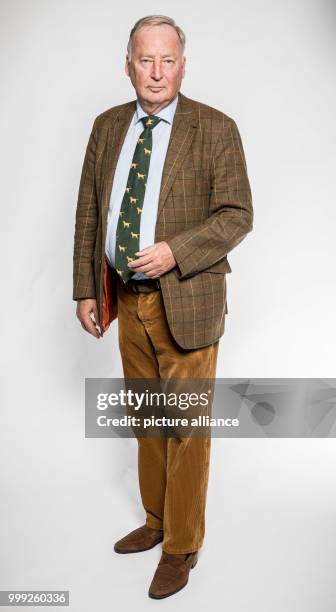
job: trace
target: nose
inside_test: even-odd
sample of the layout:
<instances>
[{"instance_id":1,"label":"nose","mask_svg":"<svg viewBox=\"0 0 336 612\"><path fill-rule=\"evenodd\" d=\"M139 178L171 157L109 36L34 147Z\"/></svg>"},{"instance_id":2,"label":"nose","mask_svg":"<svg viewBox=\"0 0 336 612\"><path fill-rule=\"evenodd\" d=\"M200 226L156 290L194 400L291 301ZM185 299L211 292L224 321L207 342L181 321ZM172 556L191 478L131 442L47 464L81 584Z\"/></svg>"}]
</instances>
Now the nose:
<instances>
[{"instance_id":1,"label":"nose","mask_svg":"<svg viewBox=\"0 0 336 612\"><path fill-rule=\"evenodd\" d=\"M161 79L162 77L162 68L161 63L159 59L155 60L154 59L152 66L152 70L151 75L153 79L157 81Z\"/></svg>"}]
</instances>

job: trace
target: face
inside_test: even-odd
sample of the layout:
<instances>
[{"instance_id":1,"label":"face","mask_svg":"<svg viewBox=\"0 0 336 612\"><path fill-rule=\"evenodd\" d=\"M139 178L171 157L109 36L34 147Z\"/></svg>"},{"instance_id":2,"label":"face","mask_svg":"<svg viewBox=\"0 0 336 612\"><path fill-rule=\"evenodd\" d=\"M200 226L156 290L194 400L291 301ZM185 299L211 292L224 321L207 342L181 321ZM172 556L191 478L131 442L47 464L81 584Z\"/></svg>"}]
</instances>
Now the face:
<instances>
[{"instance_id":1,"label":"face","mask_svg":"<svg viewBox=\"0 0 336 612\"><path fill-rule=\"evenodd\" d=\"M180 88L182 79L185 73L185 58L182 53L182 47L175 29L171 26L165 24L157 26L143 26L135 33L133 40L131 58L126 57L125 71L130 78L135 89L140 103L144 110L148 113L154 114L166 106L177 94Z\"/></svg>"}]
</instances>

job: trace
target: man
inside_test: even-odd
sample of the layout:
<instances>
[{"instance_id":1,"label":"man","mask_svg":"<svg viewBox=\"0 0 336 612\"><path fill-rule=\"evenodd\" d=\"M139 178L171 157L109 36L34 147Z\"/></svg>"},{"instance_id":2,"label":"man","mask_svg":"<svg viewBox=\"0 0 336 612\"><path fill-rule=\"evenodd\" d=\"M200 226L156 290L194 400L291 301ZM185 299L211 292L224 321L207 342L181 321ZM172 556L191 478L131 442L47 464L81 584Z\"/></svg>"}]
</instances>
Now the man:
<instances>
[{"instance_id":1,"label":"man","mask_svg":"<svg viewBox=\"0 0 336 612\"><path fill-rule=\"evenodd\" d=\"M188 379L215 379L219 339L224 333L226 307L226 273L231 271L226 255L252 230L253 213L250 189L241 139L235 122L221 111L186 97L179 91L185 72L185 35L171 18L154 15L139 20L132 29L128 45L125 69L136 91L136 100L108 109L95 119L85 155L78 196L74 250L74 284L73 299L77 301L77 315L83 328L98 339L118 316L119 342L124 374L126 378ZM188 583L189 570L195 566L204 537L205 509L210 457L210 437L184 438L138 437L140 493L147 521L115 543L115 552L128 553L145 551L162 541L162 555L149 589L149 597L162 598L174 594Z\"/></svg>"}]
</instances>

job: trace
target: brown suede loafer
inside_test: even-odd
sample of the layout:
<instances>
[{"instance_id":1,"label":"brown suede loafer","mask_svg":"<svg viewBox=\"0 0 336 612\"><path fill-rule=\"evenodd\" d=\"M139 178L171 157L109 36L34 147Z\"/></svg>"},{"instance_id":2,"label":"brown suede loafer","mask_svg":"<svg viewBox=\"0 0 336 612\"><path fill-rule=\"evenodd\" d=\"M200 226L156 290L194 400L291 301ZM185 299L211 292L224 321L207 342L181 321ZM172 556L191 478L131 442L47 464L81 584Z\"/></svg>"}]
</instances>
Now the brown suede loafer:
<instances>
[{"instance_id":1,"label":"brown suede loafer","mask_svg":"<svg viewBox=\"0 0 336 612\"><path fill-rule=\"evenodd\" d=\"M190 569L195 567L198 559L198 551L184 554L169 554L163 551L162 555L148 592L149 597L159 599L172 595L185 587L188 582Z\"/></svg>"},{"instance_id":2,"label":"brown suede loafer","mask_svg":"<svg viewBox=\"0 0 336 612\"><path fill-rule=\"evenodd\" d=\"M145 524L131 532L115 543L114 548L115 552L120 553L130 553L141 552L152 548L163 540L163 530L155 529L149 527Z\"/></svg>"}]
</instances>

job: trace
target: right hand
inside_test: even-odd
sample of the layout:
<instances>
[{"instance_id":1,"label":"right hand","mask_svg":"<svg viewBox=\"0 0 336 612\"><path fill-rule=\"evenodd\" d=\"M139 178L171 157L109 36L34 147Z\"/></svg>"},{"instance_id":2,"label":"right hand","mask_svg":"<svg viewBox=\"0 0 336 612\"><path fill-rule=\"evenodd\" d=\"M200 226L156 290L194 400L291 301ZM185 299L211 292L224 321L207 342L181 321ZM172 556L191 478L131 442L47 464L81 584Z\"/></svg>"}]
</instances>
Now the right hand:
<instances>
[{"instance_id":1,"label":"right hand","mask_svg":"<svg viewBox=\"0 0 336 612\"><path fill-rule=\"evenodd\" d=\"M101 336L101 334L97 327L99 324L98 311L96 299L87 298L89 299L79 299L77 302L76 315L80 322L84 330L96 337L98 340ZM90 316L92 313L94 317L94 321Z\"/></svg>"}]
</instances>

